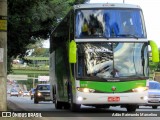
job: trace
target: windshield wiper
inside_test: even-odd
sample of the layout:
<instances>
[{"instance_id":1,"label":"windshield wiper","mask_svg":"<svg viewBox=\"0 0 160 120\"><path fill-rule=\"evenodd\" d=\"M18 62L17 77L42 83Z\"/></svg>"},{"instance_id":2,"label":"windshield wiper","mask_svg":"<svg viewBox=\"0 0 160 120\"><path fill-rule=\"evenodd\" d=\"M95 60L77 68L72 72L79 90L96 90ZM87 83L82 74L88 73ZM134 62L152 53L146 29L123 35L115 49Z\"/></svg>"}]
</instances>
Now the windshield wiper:
<instances>
[{"instance_id":1,"label":"windshield wiper","mask_svg":"<svg viewBox=\"0 0 160 120\"><path fill-rule=\"evenodd\" d=\"M117 34L119 35L114 35L114 37L128 37L138 39L138 37L136 35L132 34Z\"/></svg>"}]
</instances>

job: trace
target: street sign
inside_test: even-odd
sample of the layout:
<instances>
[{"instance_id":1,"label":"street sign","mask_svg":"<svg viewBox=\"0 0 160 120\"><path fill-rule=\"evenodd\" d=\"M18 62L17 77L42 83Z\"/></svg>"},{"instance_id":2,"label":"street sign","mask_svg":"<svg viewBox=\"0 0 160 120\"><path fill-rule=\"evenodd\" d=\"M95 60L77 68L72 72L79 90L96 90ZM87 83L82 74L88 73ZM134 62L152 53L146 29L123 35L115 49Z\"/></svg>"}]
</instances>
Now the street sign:
<instances>
[{"instance_id":1,"label":"street sign","mask_svg":"<svg viewBox=\"0 0 160 120\"><path fill-rule=\"evenodd\" d=\"M28 80L28 75L9 75L8 74L7 79L12 80Z\"/></svg>"},{"instance_id":2,"label":"street sign","mask_svg":"<svg viewBox=\"0 0 160 120\"><path fill-rule=\"evenodd\" d=\"M7 17L5 16L0 16L0 31L7 31Z\"/></svg>"},{"instance_id":3,"label":"street sign","mask_svg":"<svg viewBox=\"0 0 160 120\"><path fill-rule=\"evenodd\" d=\"M38 76L38 81L49 81L49 76Z\"/></svg>"}]
</instances>

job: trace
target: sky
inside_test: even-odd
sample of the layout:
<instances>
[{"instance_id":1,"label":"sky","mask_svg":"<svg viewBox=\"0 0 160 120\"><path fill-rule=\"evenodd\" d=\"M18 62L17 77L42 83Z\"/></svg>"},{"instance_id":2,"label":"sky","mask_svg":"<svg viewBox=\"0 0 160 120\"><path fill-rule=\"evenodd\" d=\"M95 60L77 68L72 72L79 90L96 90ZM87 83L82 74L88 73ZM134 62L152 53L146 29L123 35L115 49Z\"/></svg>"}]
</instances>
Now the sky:
<instances>
[{"instance_id":1,"label":"sky","mask_svg":"<svg viewBox=\"0 0 160 120\"><path fill-rule=\"evenodd\" d=\"M91 3L108 3L106 2L111 3L123 3L123 1L128 4L132 4L139 5L142 9L145 21L146 28L147 34L148 41L149 40L154 40L160 49L160 12L159 14L160 10L160 0L90 0Z\"/></svg>"},{"instance_id":2,"label":"sky","mask_svg":"<svg viewBox=\"0 0 160 120\"><path fill-rule=\"evenodd\" d=\"M91 3L108 3L106 2L111 3L123 3L123 1L128 4L132 4L139 5L142 9L145 21L146 28L147 34L148 41L149 40L154 40L157 44L160 49L160 16L159 11L160 13L160 0L90 0ZM47 41L49 40L45 41L44 47L49 48L49 41Z\"/></svg>"},{"instance_id":3,"label":"sky","mask_svg":"<svg viewBox=\"0 0 160 120\"><path fill-rule=\"evenodd\" d=\"M49 39L45 40L43 42L43 48L49 48Z\"/></svg>"}]
</instances>

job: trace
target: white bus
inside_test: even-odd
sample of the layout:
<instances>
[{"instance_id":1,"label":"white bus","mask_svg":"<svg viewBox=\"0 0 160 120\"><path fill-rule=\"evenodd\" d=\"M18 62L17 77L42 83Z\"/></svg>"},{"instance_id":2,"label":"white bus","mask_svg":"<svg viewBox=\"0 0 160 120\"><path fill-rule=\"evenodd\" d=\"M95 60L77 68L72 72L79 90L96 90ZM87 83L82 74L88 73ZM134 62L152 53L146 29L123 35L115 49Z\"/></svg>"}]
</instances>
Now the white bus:
<instances>
[{"instance_id":1,"label":"white bus","mask_svg":"<svg viewBox=\"0 0 160 120\"><path fill-rule=\"evenodd\" d=\"M55 104L56 109L68 108L72 111L77 111L81 109L81 105L92 106L99 108L103 108L111 106L119 106L126 107L128 112L136 111L137 106L140 105L146 104L147 100L147 91L149 76L149 58L148 47L150 44L152 51L152 62L159 62L159 57L158 48L154 41L150 41L147 39L147 35L142 11L140 7L136 5L122 4L115 4L107 3L105 4L82 4L73 6L71 10L55 29L52 32L50 38L50 72L51 94L52 99Z\"/></svg>"}]
</instances>

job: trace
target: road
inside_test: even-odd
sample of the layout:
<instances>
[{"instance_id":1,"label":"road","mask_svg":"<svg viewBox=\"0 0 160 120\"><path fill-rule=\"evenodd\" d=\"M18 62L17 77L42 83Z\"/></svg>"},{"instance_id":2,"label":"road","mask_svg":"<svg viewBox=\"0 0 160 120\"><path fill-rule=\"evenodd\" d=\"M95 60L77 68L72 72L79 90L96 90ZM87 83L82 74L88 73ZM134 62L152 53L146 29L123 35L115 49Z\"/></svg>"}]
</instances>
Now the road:
<instances>
[{"instance_id":1,"label":"road","mask_svg":"<svg viewBox=\"0 0 160 120\"><path fill-rule=\"evenodd\" d=\"M137 114L135 113L127 113L126 109L125 108L115 107L111 107L108 109L96 109L92 107L90 107L82 106L82 107L81 111L77 113L73 113L68 110L63 109L61 110L56 110L53 103L51 102L41 102L38 104L34 104L33 100L30 99L30 97L17 97L11 96L13 97L8 96L7 98L9 106L13 111L22 112L27 112L36 113L34 112L40 113L42 117L41 119L44 120L53 120L54 117L54 120L64 120L62 119L69 120L75 120L75 117L80 120L84 119L82 120L106 120L106 116L108 118L110 118L110 120L122 120L120 119L127 120L158 120L160 117L155 117L156 113L160 113L160 107L157 108L159 109L153 109L150 107L146 106L142 106L138 109L136 110ZM147 116L140 117L139 118L140 114L148 115ZM134 116L135 117L130 117L130 116ZM151 117L148 116L149 115L151 115ZM138 118L137 116L138 114ZM129 119L128 117L129 115Z\"/></svg>"}]
</instances>

